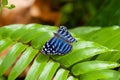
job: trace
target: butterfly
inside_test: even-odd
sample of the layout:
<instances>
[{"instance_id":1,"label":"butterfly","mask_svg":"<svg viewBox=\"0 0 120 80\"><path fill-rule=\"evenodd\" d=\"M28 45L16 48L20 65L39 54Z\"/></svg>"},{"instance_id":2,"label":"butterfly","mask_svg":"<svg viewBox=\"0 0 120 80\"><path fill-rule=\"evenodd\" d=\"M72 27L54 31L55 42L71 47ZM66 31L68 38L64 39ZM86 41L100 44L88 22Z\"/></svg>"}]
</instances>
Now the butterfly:
<instances>
[{"instance_id":1,"label":"butterfly","mask_svg":"<svg viewBox=\"0 0 120 80\"><path fill-rule=\"evenodd\" d=\"M68 53L72 50L72 46L71 43L76 42L78 41L74 38L72 36L68 31L66 27L64 26L60 26L58 31L56 32L58 33L54 33L54 37L53 37L47 42L45 44L42 49L42 53L44 54L57 55L63 55Z\"/></svg>"}]
</instances>

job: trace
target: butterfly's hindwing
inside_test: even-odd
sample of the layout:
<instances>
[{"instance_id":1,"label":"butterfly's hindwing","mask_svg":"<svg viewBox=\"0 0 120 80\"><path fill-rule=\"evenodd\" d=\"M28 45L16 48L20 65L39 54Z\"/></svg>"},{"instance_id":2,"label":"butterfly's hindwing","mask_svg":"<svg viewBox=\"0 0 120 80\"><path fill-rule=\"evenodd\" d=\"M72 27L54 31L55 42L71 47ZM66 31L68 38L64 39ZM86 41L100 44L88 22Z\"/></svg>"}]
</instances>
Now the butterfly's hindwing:
<instances>
[{"instance_id":1,"label":"butterfly's hindwing","mask_svg":"<svg viewBox=\"0 0 120 80\"><path fill-rule=\"evenodd\" d=\"M57 33L57 34L63 38L67 41L71 43L76 42L76 39L72 37L72 35L68 32L66 27L62 26L61 25Z\"/></svg>"}]
</instances>

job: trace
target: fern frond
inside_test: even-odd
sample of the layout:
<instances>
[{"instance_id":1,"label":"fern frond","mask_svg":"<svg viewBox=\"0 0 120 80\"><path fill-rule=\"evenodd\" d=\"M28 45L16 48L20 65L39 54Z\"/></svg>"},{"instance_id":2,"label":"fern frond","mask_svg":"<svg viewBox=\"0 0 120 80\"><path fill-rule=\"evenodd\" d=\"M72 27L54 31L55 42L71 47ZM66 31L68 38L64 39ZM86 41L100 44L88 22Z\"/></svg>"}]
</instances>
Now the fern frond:
<instances>
[{"instance_id":1,"label":"fern frond","mask_svg":"<svg viewBox=\"0 0 120 80\"><path fill-rule=\"evenodd\" d=\"M62 56L50 56L41 54L41 49L44 43L50 39L53 35L53 32L56 32L57 28L53 26L42 25L38 24L30 24L26 25L16 24L15 25L11 25L2 27L0 29L0 54L2 54L7 48L8 50L7 54L3 57L1 58L0 69L0 76L3 76L8 69L12 66L13 67L10 72L8 76L8 80L13 80L17 78L26 68L30 66L30 68L25 77L25 80L74 80L86 80L90 78L91 80L104 79L112 79L116 77L107 75L108 74L112 75L112 74L117 76L117 79L120 79L118 70L114 69L120 66L120 64L114 60L110 61L105 61L103 60L107 58L106 57L100 58L100 56L109 55L115 53L115 54L119 53L119 52L118 48L111 48L100 43L94 40L99 40L94 38L95 36L88 38L88 37L94 33L96 34L95 35L99 34L104 35L101 33L105 33L104 29L97 27L92 30L92 29L87 33L82 32L78 35L76 36L74 35L78 41L78 42L73 44L73 49L69 54ZM94 72L99 74L97 77L94 73ZM108 31L112 29L110 28L105 28L109 30ZM103 37L105 40L107 35ZM96 33L95 32L100 31L102 31L100 32ZM91 41L86 41L86 40L90 40ZM103 38L99 38L100 40ZM87 30L87 27L86 29L83 30ZM100 71L100 73L97 72ZM70 30L73 31L75 30ZM85 35L84 37L82 36ZM91 76L88 75L90 74Z\"/></svg>"}]
</instances>

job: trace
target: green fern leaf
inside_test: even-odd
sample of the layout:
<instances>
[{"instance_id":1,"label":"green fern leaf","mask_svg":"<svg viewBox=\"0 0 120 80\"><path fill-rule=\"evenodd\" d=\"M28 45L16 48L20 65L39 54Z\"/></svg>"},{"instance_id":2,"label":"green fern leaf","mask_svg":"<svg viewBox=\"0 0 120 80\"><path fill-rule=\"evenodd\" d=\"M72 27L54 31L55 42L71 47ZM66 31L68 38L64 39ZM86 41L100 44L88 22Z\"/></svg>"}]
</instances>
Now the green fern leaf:
<instances>
[{"instance_id":1,"label":"green fern leaf","mask_svg":"<svg viewBox=\"0 0 120 80\"><path fill-rule=\"evenodd\" d=\"M102 28L98 27L94 28L89 27L85 27L77 29L70 30L75 38L79 41L75 43L73 43L73 49L70 53L63 56L53 56L45 55L41 54L41 51L42 47L45 43L47 41L52 37L54 36L53 33L57 31L57 28L53 26L44 25L36 24L20 25L22 24L14 24L16 25L11 25L5 26L0 28L0 54L1 54L7 49L9 49L6 55L5 56L0 58L0 76L3 76L8 69L12 66L13 66L8 76L8 80L13 80L19 77L19 76L27 67L31 66L25 77L25 80L80 80L87 80L108 79L120 79L119 74L117 67L120 67L119 63L115 60L114 59L119 56L114 57L110 62L105 55L109 55L110 58L114 53L115 55L119 53L119 48L113 48L109 46L107 46L107 42L108 41L114 38L110 38L107 40L107 37L111 31L114 33L120 34L119 33L119 31L115 32L113 31L119 30L119 28L113 28L115 27L107 28ZM101 37L101 35L105 34L106 32L107 31L109 32L105 35ZM80 30L84 32L82 32L78 33L77 30ZM102 42L99 41L104 39L105 41L106 42ZM94 73L98 73L97 77ZM112 46L114 46L118 43L113 42L116 44ZM76 31L77 33L79 34L75 35ZM112 75L116 75L116 77L114 76L110 76ZM86 30L90 29L88 32ZM18 59L16 62L14 60ZM115 36L119 37L119 35ZM98 39L95 38L98 37ZM115 40L116 41L119 39Z\"/></svg>"}]
</instances>

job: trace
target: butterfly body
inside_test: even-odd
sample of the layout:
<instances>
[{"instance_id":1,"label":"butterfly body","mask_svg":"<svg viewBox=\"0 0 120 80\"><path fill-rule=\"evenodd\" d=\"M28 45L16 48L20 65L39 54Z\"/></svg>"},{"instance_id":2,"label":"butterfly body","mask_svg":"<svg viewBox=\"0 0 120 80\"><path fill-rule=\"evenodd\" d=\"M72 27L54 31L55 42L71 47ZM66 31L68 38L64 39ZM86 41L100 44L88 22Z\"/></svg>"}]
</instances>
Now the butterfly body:
<instances>
[{"instance_id":1,"label":"butterfly body","mask_svg":"<svg viewBox=\"0 0 120 80\"><path fill-rule=\"evenodd\" d=\"M43 47L42 52L43 54L58 55L63 55L70 52L72 50L72 46L71 43L76 42L76 39L73 38L69 32L68 32L66 27L62 26L61 25L57 33L54 33L55 36L53 37L47 42L45 44Z\"/></svg>"}]
</instances>

